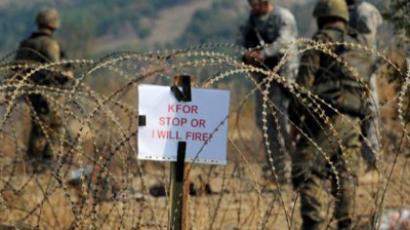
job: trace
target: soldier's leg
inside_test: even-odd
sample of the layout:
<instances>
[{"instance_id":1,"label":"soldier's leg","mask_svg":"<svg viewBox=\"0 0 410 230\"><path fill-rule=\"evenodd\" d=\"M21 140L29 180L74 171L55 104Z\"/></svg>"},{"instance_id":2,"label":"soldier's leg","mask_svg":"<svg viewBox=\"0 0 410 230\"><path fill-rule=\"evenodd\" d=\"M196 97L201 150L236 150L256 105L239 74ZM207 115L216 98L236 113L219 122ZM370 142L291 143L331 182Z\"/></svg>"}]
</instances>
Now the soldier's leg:
<instances>
[{"instance_id":1,"label":"soldier's leg","mask_svg":"<svg viewBox=\"0 0 410 230\"><path fill-rule=\"evenodd\" d=\"M60 141L60 138L63 131L63 123L59 114L57 113L52 109L50 109L50 112L47 117L48 117L47 125L49 128L50 143L48 143L47 147L44 153L43 158L46 160L52 160L55 154L54 152L58 149Z\"/></svg>"},{"instance_id":2,"label":"soldier's leg","mask_svg":"<svg viewBox=\"0 0 410 230\"><path fill-rule=\"evenodd\" d=\"M40 127L37 123L33 121L31 126L31 130L30 132L28 148L27 152L29 159L36 160L42 159L41 158L43 153L46 147L47 143L46 139Z\"/></svg>"},{"instance_id":3,"label":"soldier's leg","mask_svg":"<svg viewBox=\"0 0 410 230\"><path fill-rule=\"evenodd\" d=\"M302 227L303 230L313 229L311 230L321 229L324 221L322 213L322 202L325 192L322 186L322 182L319 171L321 166L313 168L314 165L317 165L317 156L315 153L315 147L303 137L297 144L297 149L292 155L292 180L294 189L300 193L301 205L300 209L303 222Z\"/></svg>"},{"instance_id":4,"label":"soldier's leg","mask_svg":"<svg viewBox=\"0 0 410 230\"><path fill-rule=\"evenodd\" d=\"M301 201L301 214L303 222L302 227L303 230L318 230L322 229L324 220L322 212L323 204L323 197L325 192L322 186L322 182L320 178L315 174L311 174L306 180L300 187L299 189Z\"/></svg>"},{"instance_id":5,"label":"soldier's leg","mask_svg":"<svg viewBox=\"0 0 410 230\"><path fill-rule=\"evenodd\" d=\"M275 165L273 164L274 162L272 154L276 144L272 142L272 137L274 134L272 128L274 124L274 121L268 105L269 103L265 105L267 106L266 115L263 115L263 105L264 101L263 99L267 89L266 84L261 84L260 89L256 92L255 109L255 115L256 123L258 128L262 133L262 143L264 147L265 163L262 168L263 176L268 179L273 179L272 171L272 167L274 168L274 172L277 177L277 170ZM265 76L257 74L254 76L258 83L261 83ZM264 123L263 119L267 119L264 121L267 123ZM264 126L266 129L266 131L264 130ZM265 131L267 135L265 137Z\"/></svg>"},{"instance_id":6,"label":"soldier's leg","mask_svg":"<svg viewBox=\"0 0 410 230\"><path fill-rule=\"evenodd\" d=\"M264 85L261 85L261 88L255 92L255 107L254 105L255 111L255 117L257 128L259 128L261 131L263 126L262 119L262 113L263 95L263 90L265 89ZM260 83L262 78L260 75L255 75L254 77L258 83Z\"/></svg>"},{"instance_id":7,"label":"soldier's leg","mask_svg":"<svg viewBox=\"0 0 410 230\"><path fill-rule=\"evenodd\" d=\"M371 112L371 116L364 120L362 127L363 133L367 140L362 142L362 155L364 159L367 164L368 168L375 168L376 166L377 155L378 155L380 151L379 130L379 111L378 113L379 107L379 100L378 93L377 89L376 76L371 76L370 87L372 89L371 96L369 100L369 111Z\"/></svg>"},{"instance_id":8,"label":"soldier's leg","mask_svg":"<svg viewBox=\"0 0 410 230\"><path fill-rule=\"evenodd\" d=\"M47 151L48 151L49 145L45 131L49 129L50 123L49 125L50 119L50 112L48 104L46 100L40 95L35 94L33 95L29 95L28 100L31 105L31 108L35 111L32 111L32 123L29 141L28 154L30 156L34 156L38 160L42 160Z\"/></svg>"},{"instance_id":9,"label":"soldier's leg","mask_svg":"<svg viewBox=\"0 0 410 230\"><path fill-rule=\"evenodd\" d=\"M286 126L287 122L285 116L287 110L286 106L284 102L285 101L281 94L280 89L276 86L272 84L270 92L270 97L271 101L275 106L269 106L268 129L269 141L271 145L271 152L274 166L277 174L280 181L284 183L287 181L286 154L288 150L286 144L286 140L288 137L287 127Z\"/></svg>"},{"instance_id":10,"label":"soldier's leg","mask_svg":"<svg viewBox=\"0 0 410 230\"><path fill-rule=\"evenodd\" d=\"M356 183L356 179L347 176L339 173L339 188L336 184L334 179L332 185L333 194L336 199L335 204L335 211L334 215L337 222L338 229L344 229L342 230L352 229L354 223L355 207L355 199Z\"/></svg>"},{"instance_id":11,"label":"soldier's leg","mask_svg":"<svg viewBox=\"0 0 410 230\"><path fill-rule=\"evenodd\" d=\"M256 100L257 104L256 115L258 128L262 133L262 142L264 150L265 158L265 163L262 169L263 175L266 179L273 180L277 177L279 178L277 168L275 164L274 156L275 146L274 138L271 138L276 134L273 130L274 121L271 113L268 108L267 113L264 117L263 113L263 95L258 95ZM265 118L265 123L261 120ZM266 130L263 130L265 126ZM273 172L276 175L272 175Z\"/></svg>"},{"instance_id":12,"label":"soldier's leg","mask_svg":"<svg viewBox=\"0 0 410 230\"><path fill-rule=\"evenodd\" d=\"M338 172L338 182L333 174L332 179L332 195L336 198L335 205L335 209L334 216L337 222L338 229L352 229L354 223L355 209L355 198L357 182L357 178L353 172L353 176L351 172L347 172L346 168L338 167L337 174ZM360 150L356 149L354 154L358 154ZM355 167L348 170L357 170ZM351 152L350 149L347 153Z\"/></svg>"},{"instance_id":13,"label":"soldier's leg","mask_svg":"<svg viewBox=\"0 0 410 230\"><path fill-rule=\"evenodd\" d=\"M361 147L360 140L360 130L359 125L360 123L358 119L351 119L344 117L350 121L350 126L347 121L337 120L335 126L338 131L344 147L345 148L343 154L341 152L335 156L334 162L337 170L337 175L338 181L336 180L336 176L332 174L332 193L336 198L334 215L338 225L338 229L352 229L355 219L355 195L357 183L357 173L359 169L359 164Z\"/></svg>"}]
</instances>

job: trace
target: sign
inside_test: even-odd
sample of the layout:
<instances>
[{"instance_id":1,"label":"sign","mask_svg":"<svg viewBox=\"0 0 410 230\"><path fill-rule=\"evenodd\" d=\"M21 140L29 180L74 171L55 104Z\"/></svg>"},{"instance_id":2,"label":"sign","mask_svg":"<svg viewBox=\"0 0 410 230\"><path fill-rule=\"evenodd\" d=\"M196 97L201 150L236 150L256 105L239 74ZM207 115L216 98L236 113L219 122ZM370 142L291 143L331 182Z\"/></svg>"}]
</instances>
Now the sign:
<instances>
[{"instance_id":1,"label":"sign","mask_svg":"<svg viewBox=\"0 0 410 230\"><path fill-rule=\"evenodd\" d=\"M169 86L139 85L139 114L147 117L145 126L140 126L138 134L138 159L145 160L170 161L176 161L178 142L183 141L187 142L186 157L186 161L195 163L214 164L226 164L227 160L227 140L229 105L230 92L225 90L203 89L192 89L192 102L178 102L172 93Z\"/></svg>"}]
</instances>

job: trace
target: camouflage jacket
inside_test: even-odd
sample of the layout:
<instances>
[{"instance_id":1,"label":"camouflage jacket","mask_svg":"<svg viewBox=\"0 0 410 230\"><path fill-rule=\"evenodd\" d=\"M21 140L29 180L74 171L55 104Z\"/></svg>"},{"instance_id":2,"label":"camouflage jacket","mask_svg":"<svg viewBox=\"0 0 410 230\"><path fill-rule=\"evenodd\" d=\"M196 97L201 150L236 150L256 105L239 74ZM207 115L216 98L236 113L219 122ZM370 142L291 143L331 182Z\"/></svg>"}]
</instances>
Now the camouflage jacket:
<instances>
[{"instance_id":1,"label":"camouflage jacket","mask_svg":"<svg viewBox=\"0 0 410 230\"><path fill-rule=\"evenodd\" d=\"M354 29L359 33L363 34L366 39L367 45L370 47L374 47L376 44L376 39L377 31L383 22L382 16L378 10L375 6L367 2L359 1L359 2L349 7L349 11L350 17L349 26Z\"/></svg>"},{"instance_id":2,"label":"camouflage jacket","mask_svg":"<svg viewBox=\"0 0 410 230\"><path fill-rule=\"evenodd\" d=\"M271 68L276 65L281 56L283 49L291 49L296 50L296 46L290 47L288 46L289 42L295 40L298 34L295 18L289 10L276 6L271 13L258 17L252 14L249 17L245 25L241 26L241 35L240 44L247 49L259 46L264 46L263 51L265 58L265 64ZM296 61L294 56L292 61L291 59L289 64Z\"/></svg>"},{"instance_id":3,"label":"camouflage jacket","mask_svg":"<svg viewBox=\"0 0 410 230\"><path fill-rule=\"evenodd\" d=\"M359 76L355 76L351 71L341 64L333 57L321 51L315 50L309 50L301 57L301 64L298 75L295 83L312 92L337 109L341 112L347 114L354 116L360 116L367 111L362 111L364 102L363 93L363 86L360 81L366 82L368 77L366 73L371 67L371 63L366 55L356 57L356 55L365 53L358 50L353 50L343 45L329 46L330 50L340 58L346 62L348 66L357 71ZM343 27L331 26L326 26L313 36L313 40L324 43L334 42L365 43L364 38L358 34ZM309 109L298 103L298 99L295 98L291 104L289 112L292 120L298 123L300 118L305 115L311 116ZM321 105L329 117L334 112L325 105ZM301 97L306 97L305 92Z\"/></svg>"},{"instance_id":4,"label":"camouflage jacket","mask_svg":"<svg viewBox=\"0 0 410 230\"><path fill-rule=\"evenodd\" d=\"M62 53L60 45L56 39L52 35L52 31L45 29L40 29L39 31L32 33L30 37L21 42L16 55L15 60L18 61L24 61L41 63L54 62L58 62L62 57Z\"/></svg>"}]
</instances>

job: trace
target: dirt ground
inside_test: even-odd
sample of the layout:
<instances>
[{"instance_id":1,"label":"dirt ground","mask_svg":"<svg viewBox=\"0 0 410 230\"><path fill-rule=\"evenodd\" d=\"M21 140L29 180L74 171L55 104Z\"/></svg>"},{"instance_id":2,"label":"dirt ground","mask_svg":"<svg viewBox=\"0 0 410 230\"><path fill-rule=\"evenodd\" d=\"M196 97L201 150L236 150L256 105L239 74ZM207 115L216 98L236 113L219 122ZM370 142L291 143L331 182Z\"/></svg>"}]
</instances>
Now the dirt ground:
<instances>
[{"instance_id":1,"label":"dirt ground","mask_svg":"<svg viewBox=\"0 0 410 230\"><path fill-rule=\"evenodd\" d=\"M67 229L71 226L80 229L117 229L121 226L125 229L165 229L167 225L169 200L167 195L154 197L151 189L157 184L168 184L169 167L154 163L143 163L143 177L130 176L127 186L121 185L119 191L114 191L112 186L102 199L97 196L104 193L100 188L93 191L87 190L86 186L71 186L64 182L60 184L50 172L38 175L24 174L24 164L18 166L19 171L10 177L10 168L3 162L3 174L1 184L3 201L0 207L0 223L7 225L26 226L38 226L42 229ZM194 166L190 176L192 182L196 185L197 195L189 197L189 223L193 229L298 229L300 223L298 195L292 191L292 187L288 185L283 186L279 189L270 181L262 178L260 164L253 163L245 164L238 164L230 163L227 167ZM391 162L384 164L380 171L380 176L375 172L361 175L356 197L357 205L358 229L371 229L370 224L374 215L392 208L410 208L410 184L408 158L400 156L395 164ZM329 194L324 194L327 209L326 216L331 220L333 198ZM206 190L201 190L201 183L209 184L213 194L207 194ZM119 183L123 176L117 175L111 184ZM391 169L393 174L389 180ZM324 184L325 188L329 188L328 184Z\"/></svg>"}]
</instances>

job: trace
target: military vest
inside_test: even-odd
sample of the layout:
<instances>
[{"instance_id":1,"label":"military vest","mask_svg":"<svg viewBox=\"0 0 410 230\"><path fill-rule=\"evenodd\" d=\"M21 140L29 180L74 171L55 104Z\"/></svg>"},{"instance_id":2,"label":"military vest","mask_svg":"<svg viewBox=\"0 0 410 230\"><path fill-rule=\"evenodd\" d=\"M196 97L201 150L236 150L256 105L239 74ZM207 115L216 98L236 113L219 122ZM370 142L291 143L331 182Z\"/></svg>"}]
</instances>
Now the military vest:
<instances>
[{"instance_id":1,"label":"military vest","mask_svg":"<svg viewBox=\"0 0 410 230\"><path fill-rule=\"evenodd\" d=\"M45 45L46 43L55 42L55 40L50 34L43 32L38 31L34 33L27 39L21 42L15 58L16 61L22 61L38 63L44 63L49 62L47 51Z\"/></svg>"},{"instance_id":2,"label":"military vest","mask_svg":"<svg viewBox=\"0 0 410 230\"><path fill-rule=\"evenodd\" d=\"M343 45L332 46L332 50L342 62L329 55L322 52L320 54L320 70L317 72L313 89L314 93L318 95L340 111L340 112L362 117L368 115L368 86L370 79L372 64L372 60L371 56L362 50L357 48L341 44ZM366 41L360 34L352 32L348 32L335 28L327 28L320 31L317 36L324 38L325 41L365 45Z\"/></svg>"}]
</instances>

